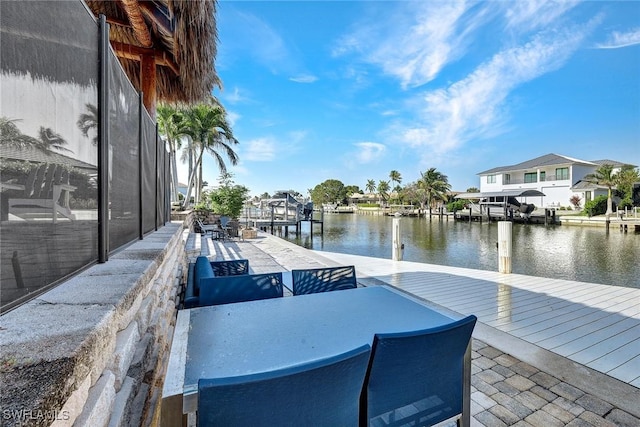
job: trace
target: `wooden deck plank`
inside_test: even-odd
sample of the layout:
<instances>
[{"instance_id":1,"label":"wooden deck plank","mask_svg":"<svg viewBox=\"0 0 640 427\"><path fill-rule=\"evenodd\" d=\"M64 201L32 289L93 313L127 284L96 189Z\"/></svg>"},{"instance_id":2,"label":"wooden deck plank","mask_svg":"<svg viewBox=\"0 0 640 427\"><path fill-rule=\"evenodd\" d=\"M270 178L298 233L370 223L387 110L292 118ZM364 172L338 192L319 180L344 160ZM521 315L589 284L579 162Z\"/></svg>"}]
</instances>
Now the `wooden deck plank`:
<instances>
[{"instance_id":1,"label":"wooden deck plank","mask_svg":"<svg viewBox=\"0 0 640 427\"><path fill-rule=\"evenodd\" d=\"M477 314L479 321L619 379L637 387L640 383L639 367L640 355L640 289L620 287L558 279L552 279L512 274L507 275L494 272L407 262L400 262L360 256L319 252L335 261L356 265L357 273L374 277L449 309L465 314ZM457 276L453 281L450 275Z\"/></svg>"},{"instance_id":2,"label":"wooden deck plank","mask_svg":"<svg viewBox=\"0 0 640 427\"><path fill-rule=\"evenodd\" d=\"M289 255L294 251L289 244L269 239L268 250L262 251L260 239L249 245L234 245L203 242L203 251L222 260L250 255L253 272L263 272L294 268L311 268L323 265L355 265L358 278L371 278L391 285L445 308L463 314L476 314L480 322L604 373L639 388L640 385L640 289L628 288L589 283L511 274L502 274L495 271L477 270L411 262L394 262L387 259L314 251L309 251L289 262Z\"/></svg>"}]
</instances>

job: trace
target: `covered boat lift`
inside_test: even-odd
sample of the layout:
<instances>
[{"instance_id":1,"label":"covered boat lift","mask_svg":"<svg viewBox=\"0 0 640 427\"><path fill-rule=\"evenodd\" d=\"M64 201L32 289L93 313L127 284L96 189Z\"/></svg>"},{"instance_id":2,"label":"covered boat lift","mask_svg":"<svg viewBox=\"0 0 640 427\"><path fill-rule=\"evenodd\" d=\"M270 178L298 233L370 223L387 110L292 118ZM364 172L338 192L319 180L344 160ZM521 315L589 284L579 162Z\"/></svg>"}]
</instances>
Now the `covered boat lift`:
<instances>
[{"instance_id":1,"label":"covered boat lift","mask_svg":"<svg viewBox=\"0 0 640 427\"><path fill-rule=\"evenodd\" d=\"M502 207L504 219L513 220L514 211L520 214L520 217L528 220L535 208L534 203L526 203L527 197L544 197L546 194L534 189L516 189L510 190L491 192L462 193L455 196L455 199L478 200L480 207L480 219L482 216L482 207L487 206L487 218L491 221L491 216L490 207ZM545 209L545 224L548 213ZM517 198L525 198L523 203ZM471 221L471 210L468 217Z\"/></svg>"}]
</instances>

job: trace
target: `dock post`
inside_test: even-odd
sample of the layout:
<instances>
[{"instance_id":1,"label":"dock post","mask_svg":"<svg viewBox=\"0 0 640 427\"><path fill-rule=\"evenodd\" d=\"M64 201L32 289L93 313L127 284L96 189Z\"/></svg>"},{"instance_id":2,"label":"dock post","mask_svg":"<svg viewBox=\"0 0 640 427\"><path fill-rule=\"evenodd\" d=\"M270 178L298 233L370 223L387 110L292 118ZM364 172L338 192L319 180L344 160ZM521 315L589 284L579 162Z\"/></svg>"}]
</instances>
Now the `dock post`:
<instances>
[{"instance_id":1,"label":"dock post","mask_svg":"<svg viewBox=\"0 0 640 427\"><path fill-rule=\"evenodd\" d=\"M271 209L271 234L274 235L274 207L272 204Z\"/></svg>"},{"instance_id":2,"label":"dock post","mask_svg":"<svg viewBox=\"0 0 640 427\"><path fill-rule=\"evenodd\" d=\"M401 241L401 231L400 222L401 214L397 211L392 221L392 261L401 261L403 257L403 245Z\"/></svg>"},{"instance_id":3,"label":"dock post","mask_svg":"<svg viewBox=\"0 0 640 427\"><path fill-rule=\"evenodd\" d=\"M544 224L546 227L548 224L549 211L546 207L545 209L545 213Z\"/></svg>"},{"instance_id":4,"label":"dock post","mask_svg":"<svg viewBox=\"0 0 640 427\"><path fill-rule=\"evenodd\" d=\"M512 272L512 223L508 221L500 221L498 224L498 246L499 268L499 272L508 274Z\"/></svg>"},{"instance_id":5,"label":"dock post","mask_svg":"<svg viewBox=\"0 0 640 427\"><path fill-rule=\"evenodd\" d=\"M473 208L469 207L469 223L471 223L472 215L472 209Z\"/></svg>"}]
</instances>

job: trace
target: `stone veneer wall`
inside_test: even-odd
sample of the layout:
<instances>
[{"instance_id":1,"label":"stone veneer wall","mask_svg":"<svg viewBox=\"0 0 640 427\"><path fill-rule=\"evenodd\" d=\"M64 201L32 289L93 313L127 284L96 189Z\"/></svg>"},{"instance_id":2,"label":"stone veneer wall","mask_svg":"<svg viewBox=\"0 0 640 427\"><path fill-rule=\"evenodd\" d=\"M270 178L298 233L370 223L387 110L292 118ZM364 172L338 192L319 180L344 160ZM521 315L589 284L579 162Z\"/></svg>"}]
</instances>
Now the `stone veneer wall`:
<instances>
[{"instance_id":1,"label":"stone veneer wall","mask_svg":"<svg viewBox=\"0 0 640 427\"><path fill-rule=\"evenodd\" d=\"M151 425L158 415L164 375L176 317L176 302L186 265L185 247L191 219L187 214L183 222L172 222L110 257L107 263L95 265L57 287L22 306L0 317L0 405L1 426L108 426Z\"/></svg>"}]
</instances>

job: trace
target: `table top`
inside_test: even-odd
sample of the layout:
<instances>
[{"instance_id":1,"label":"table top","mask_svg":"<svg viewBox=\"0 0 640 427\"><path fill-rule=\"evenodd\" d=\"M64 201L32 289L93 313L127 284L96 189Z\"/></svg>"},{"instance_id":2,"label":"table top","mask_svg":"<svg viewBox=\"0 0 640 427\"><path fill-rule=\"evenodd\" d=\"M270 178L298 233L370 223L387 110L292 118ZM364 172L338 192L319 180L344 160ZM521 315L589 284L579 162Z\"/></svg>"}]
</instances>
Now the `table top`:
<instances>
[{"instance_id":1,"label":"table top","mask_svg":"<svg viewBox=\"0 0 640 427\"><path fill-rule=\"evenodd\" d=\"M182 370L174 383L181 384L184 398L183 409L185 413L195 411L197 406L197 384L199 379L235 376L267 371L321 359L348 351L365 344L372 344L374 334L424 329L450 323L453 319L424 305L417 299L385 286L363 288L189 309L179 311L169 370Z\"/></svg>"}]
</instances>

